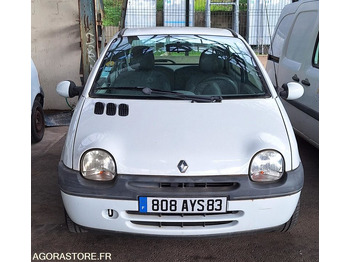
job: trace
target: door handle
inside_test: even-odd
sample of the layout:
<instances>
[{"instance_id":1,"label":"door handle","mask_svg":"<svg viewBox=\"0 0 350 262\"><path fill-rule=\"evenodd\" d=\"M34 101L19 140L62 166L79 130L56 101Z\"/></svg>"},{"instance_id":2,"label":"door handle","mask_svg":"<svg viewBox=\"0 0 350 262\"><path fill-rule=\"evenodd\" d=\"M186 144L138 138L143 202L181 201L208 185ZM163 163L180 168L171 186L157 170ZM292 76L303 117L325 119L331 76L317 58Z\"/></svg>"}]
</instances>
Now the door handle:
<instances>
[{"instance_id":1,"label":"door handle","mask_svg":"<svg viewBox=\"0 0 350 262\"><path fill-rule=\"evenodd\" d=\"M302 79L301 83L306 86L310 86L310 83L308 79L307 78L303 80Z\"/></svg>"},{"instance_id":2,"label":"door handle","mask_svg":"<svg viewBox=\"0 0 350 262\"><path fill-rule=\"evenodd\" d=\"M299 82L299 80L300 80L296 74L292 77L292 81L293 80L297 82Z\"/></svg>"}]
</instances>

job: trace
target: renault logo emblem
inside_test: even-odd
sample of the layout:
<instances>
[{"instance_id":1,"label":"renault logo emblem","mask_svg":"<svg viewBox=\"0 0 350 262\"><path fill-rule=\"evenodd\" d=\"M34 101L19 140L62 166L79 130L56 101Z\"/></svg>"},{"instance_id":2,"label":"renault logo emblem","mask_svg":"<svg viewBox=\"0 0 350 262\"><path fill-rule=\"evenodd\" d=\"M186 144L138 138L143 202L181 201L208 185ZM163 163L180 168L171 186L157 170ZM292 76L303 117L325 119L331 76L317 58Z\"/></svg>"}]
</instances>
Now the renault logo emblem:
<instances>
[{"instance_id":1,"label":"renault logo emblem","mask_svg":"<svg viewBox=\"0 0 350 262\"><path fill-rule=\"evenodd\" d=\"M188 168L188 166L185 160L181 160L177 166L179 170L181 173L185 173Z\"/></svg>"}]
</instances>

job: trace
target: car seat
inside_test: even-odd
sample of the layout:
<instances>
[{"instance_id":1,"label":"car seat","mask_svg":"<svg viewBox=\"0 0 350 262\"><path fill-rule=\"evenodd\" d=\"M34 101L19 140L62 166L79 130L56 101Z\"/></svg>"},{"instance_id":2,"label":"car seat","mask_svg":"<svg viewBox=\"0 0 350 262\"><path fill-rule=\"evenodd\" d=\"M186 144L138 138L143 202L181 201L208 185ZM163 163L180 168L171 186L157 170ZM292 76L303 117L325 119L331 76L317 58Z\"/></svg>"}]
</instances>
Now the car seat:
<instances>
[{"instance_id":1,"label":"car seat","mask_svg":"<svg viewBox=\"0 0 350 262\"><path fill-rule=\"evenodd\" d=\"M130 57L130 62L128 70L122 71L111 86L118 87L137 87L135 86L144 87L148 87L152 89L155 89L167 91L171 90L170 82L167 78L165 74L154 69L154 56L152 48L147 46L136 46L131 50Z\"/></svg>"},{"instance_id":2,"label":"car seat","mask_svg":"<svg viewBox=\"0 0 350 262\"><path fill-rule=\"evenodd\" d=\"M228 75L224 73L224 58L212 49L207 49L200 55L199 66L200 70L193 75L186 83L186 90L201 95L213 95L232 94L236 94L238 91L237 85Z\"/></svg>"}]
</instances>

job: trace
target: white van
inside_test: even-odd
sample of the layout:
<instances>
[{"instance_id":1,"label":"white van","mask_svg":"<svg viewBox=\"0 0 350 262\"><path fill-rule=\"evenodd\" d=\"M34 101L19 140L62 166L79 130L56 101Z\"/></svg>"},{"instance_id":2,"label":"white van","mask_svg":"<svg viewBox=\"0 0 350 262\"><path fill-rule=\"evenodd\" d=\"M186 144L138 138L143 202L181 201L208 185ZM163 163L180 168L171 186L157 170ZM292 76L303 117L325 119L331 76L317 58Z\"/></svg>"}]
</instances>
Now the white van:
<instances>
[{"instance_id":1,"label":"white van","mask_svg":"<svg viewBox=\"0 0 350 262\"><path fill-rule=\"evenodd\" d=\"M282 100L296 133L300 135L316 147L319 145L319 36L319 1L311 0L300 1L287 5L282 11L273 36L268 56L268 60L266 68L269 75L275 87L280 87L285 83L292 81L302 84L304 88L304 94L301 98L291 101Z\"/></svg>"}]
</instances>

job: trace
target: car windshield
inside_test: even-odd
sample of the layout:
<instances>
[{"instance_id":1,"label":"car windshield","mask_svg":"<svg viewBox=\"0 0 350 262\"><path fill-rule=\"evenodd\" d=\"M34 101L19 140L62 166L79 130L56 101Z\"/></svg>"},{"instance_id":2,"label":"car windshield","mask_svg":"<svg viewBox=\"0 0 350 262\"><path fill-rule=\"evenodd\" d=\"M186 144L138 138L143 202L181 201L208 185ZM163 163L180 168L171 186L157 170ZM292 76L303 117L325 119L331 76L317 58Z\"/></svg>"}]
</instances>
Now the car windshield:
<instances>
[{"instance_id":1,"label":"car windshield","mask_svg":"<svg viewBox=\"0 0 350 262\"><path fill-rule=\"evenodd\" d=\"M252 55L243 42L238 38L222 36L192 35L149 35L145 36L126 36L116 38L111 44L102 62L89 95L96 97L116 97L164 99L181 99L187 96L192 98L197 96L202 98L209 97L220 97L219 101L223 99L245 98L269 96L268 89Z\"/></svg>"}]
</instances>

